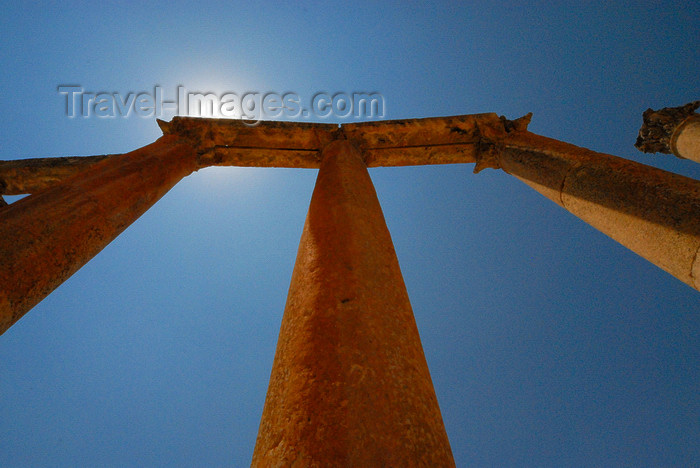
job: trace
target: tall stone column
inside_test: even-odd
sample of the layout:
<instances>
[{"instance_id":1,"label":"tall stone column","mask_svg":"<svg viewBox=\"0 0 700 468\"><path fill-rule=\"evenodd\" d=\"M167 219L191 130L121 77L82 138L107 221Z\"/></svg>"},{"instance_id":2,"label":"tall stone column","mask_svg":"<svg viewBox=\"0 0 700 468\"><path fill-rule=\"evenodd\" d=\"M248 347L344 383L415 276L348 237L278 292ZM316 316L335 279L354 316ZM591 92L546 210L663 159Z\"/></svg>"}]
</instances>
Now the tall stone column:
<instances>
[{"instance_id":1,"label":"tall stone column","mask_svg":"<svg viewBox=\"0 0 700 468\"><path fill-rule=\"evenodd\" d=\"M53 186L0 209L0 333L4 332L27 312L98 253L178 182L197 168L195 152L190 146L178 143L178 137L166 136L147 146L129 153L109 158L90 167Z\"/></svg>"},{"instance_id":2,"label":"tall stone column","mask_svg":"<svg viewBox=\"0 0 700 468\"><path fill-rule=\"evenodd\" d=\"M644 122L639 132L639 136L635 145L640 151L651 153L658 152L672 154L678 157L700 162L700 115L694 112L700 105L700 100L679 107L671 108L665 108L657 110L648 109L643 115Z\"/></svg>"},{"instance_id":3,"label":"tall stone column","mask_svg":"<svg viewBox=\"0 0 700 468\"><path fill-rule=\"evenodd\" d=\"M282 323L268 391L251 466L356 467L444 467L455 466L410 304L393 246L377 197L361 154L349 141L339 140L329 144L322 152L322 162L302 235Z\"/></svg>"},{"instance_id":4,"label":"tall stone column","mask_svg":"<svg viewBox=\"0 0 700 468\"><path fill-rule=\"evenodd\" d=\"M589 224L692 287L700 291L700 181L689 178L614 156L595 152L566 143L523 131L513 132L499 143L498 164L504 171L513 175Z\"/></svg>"}]
</instances>

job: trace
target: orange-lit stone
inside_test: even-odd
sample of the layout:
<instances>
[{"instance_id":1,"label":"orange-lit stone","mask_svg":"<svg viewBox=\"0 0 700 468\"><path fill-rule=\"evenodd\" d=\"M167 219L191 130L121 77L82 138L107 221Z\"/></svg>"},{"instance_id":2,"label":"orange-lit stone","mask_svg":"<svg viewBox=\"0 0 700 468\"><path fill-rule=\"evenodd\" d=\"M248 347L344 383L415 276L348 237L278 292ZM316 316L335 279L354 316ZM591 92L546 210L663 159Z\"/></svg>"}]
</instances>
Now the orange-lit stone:
<instances>
[{"instance_id":1,"label":"orange-lit stone","mask_svg":"<svg viewBox=\"0 0 700 468\"><path fill-rule=\"evenodd\" d=\"M196 154L189 145L179 144L177 137L169 136L130 153L105 159L47 189L0 209L0 333L4 332L27 312L98 253L179 181L196 169Z\"/></svg>"},{"instance_id":2,"label":"orange-lit stone","mask_svg":"<svg viewBox=\"0 0 700 468\"><path fill-rule=\"evenodd\" d=\"M377 197L361 154L349 141L341 140L329 144L323 152L321 166L303 232L286 305L270 382L252 463L256 467L298 466L303 467L436 467L455 466L406 290L390 236Z\"/></svg>"}]
</instances>

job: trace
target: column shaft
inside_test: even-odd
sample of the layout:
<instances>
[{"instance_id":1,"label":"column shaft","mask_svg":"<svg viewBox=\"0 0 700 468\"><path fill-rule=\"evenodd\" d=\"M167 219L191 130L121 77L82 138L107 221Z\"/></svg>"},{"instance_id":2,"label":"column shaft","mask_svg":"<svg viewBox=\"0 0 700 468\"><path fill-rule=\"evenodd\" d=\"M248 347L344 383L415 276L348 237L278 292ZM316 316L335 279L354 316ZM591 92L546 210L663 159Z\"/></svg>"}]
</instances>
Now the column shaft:
<instances>
[{"instance_id":1,"label":"column shaft","mask_svg":"<svg viewBox=\"0 0 700 468\"><path fill-rule=\"evenodd\" d=\"M98 253L185 176L196 170L196 155L189 146L177 144L177 137L162 137L152 144L132 152L105 160L47 189L0 209L0 333L4 332L27 312Z\"/></svg>"},{"instance_id":2,"label":"column shaft","mask_svg":"<svg viewBox=\"0 0 700 468\"><path fill-rule=\"evenodd\" d=\"M696 114L680 124L672 136L670 142L670 147L673 153L677 156L695 161L700 163L700 115Z\"/></svg>"},{"instance_id":3,"label":"column shaft","mask_svg":"<svg viewBox=\"0 0 700 468\"><path fill-rule=\"evenodd\" d=\"M321 166L303 231L284 314L269 386L252 463L256 467L285 466L325 467L431 466L436 467L455 466L406 290L390 236L377 197L361 154L348 141L332 142L323 152Z\"/></svg>"},{"instance_id":4,"label":"column shaft","mask_svg":"<svg viewBox=\"0 0 700 468\"><path fill-rule=\"evenodd\" d=\"M527 132L515 132L504 141L504 147L499 155L499 165L505 171L515 176L586 222L695 289L700 289L700 181L685 177L621 158L596 152Z\"/></svg>"}]
</instances>

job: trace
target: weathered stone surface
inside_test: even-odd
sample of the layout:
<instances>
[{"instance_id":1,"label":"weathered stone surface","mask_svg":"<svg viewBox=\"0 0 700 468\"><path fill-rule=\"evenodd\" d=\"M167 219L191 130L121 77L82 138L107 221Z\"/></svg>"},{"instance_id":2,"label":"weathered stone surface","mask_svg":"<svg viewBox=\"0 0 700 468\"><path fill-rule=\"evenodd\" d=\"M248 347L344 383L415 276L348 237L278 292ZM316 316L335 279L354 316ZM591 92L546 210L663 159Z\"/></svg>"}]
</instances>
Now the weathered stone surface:
<instances>
[{"instance_id":1,"label":"weathered stone surface","mask_svg":"<svg viewBox=\"0 0 700 468\"><path fill-rule=\"evenodd\" d=\"M367 167L373 167L438 164L467 163L476 162L480 152L480 145L485 138L491 138L505 133L503 124L496 113L415 119L355 123L343 125L342 129L345 136L356 143L363 153Z\"/></svg>"},{"instance_id":2,"label":"weathered stone surface","mask_svg":"<svg viewBox=\"0 0 700 468\"><path fill-rule=\"evenodd\" d=\"M0 161L0 194L15 195L36 193L55 184L68 177L111 156L107 155L104 156L37 158L7 161Z\"/></svg>"},{"instance_id":3,"label":"weathered stone surface","mask_svg":"<svg viewBox=\"0 0 700 468\"><path fill-rule=\"evenodd\" d=\"M217 119L182 117L175 117L169 122L157 121L165 135L175 135L194 147L199 154L199 167L218 166L288 167L311 168L319 168L318 153L323 146L334 139L339 129L338 125L300 122L262 121L254 125L249 122L236 119Z\"/></svg>"},{"instance_id":4,"label":"weathered stone surface","mask_svg":"<svg viewBox=\"0 0 700 468\"><path fill-rule=\"evenodd\" d=\"M499 163L503 170L515 176L586 222L695 289L700 289L700 181L695 180L621 158L588 150L527 132L513 132L505 139L499 157Z\"/></svg>"},{"instance_id":5,"label":"weathered stone surface","mask_svg":"<svg viewBox=\"0 0 700 468\"><path fill-rule=\"evenodd\" d=\"M318 168L320 164L319 151L331 141L343 135L361 148L367 167L436 164L463 163L475 162L479 144L485 135L504 134L504 121L495 114L478 114L459 116L355 123L342 125L310 123L263 121L254 126L239 120L229 119L208 119L184 117L176 117L170 122L158 122L165 134L178 135L196 148L200 156L200 166L221 165L268 167L293 167Z\"/></svg>"},{"instance_id":6,"label":"weathered stone surface","mask_svg":"<svg viewBox=\"0 0 700 468\"><path fill-rule=\"evenodd\" d=\"M408 297L388 230L372 184L360 153L347 141L337 141L326 147L302 236L281 327L273 369L252 463L256 467L292 466L309 467L450 467L454 463Z\"/></svg>"},{"instance_id":7,"label":"weathered stone surface","mask_svg":"<svg viewBox=\"0 0 700 468\"><path fill-rule=\"evenodd\" d=\"M98 253L185 176L196 170L196 155L190 146L177 143L177 138L170 136L130 153L106 159L45 190L20 200L0 210L0 334L6 330L29 310Z\"/></svg>"}]
</instances>

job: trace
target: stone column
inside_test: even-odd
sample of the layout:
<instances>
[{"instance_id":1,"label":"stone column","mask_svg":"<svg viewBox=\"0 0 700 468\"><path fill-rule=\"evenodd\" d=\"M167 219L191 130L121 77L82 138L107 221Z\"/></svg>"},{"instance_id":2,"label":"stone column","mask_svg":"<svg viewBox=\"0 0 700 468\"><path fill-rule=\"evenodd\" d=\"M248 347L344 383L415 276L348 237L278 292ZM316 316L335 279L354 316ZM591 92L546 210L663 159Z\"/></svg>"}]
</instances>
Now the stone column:
<instances>
[{"instance_id":1,"label":"stone column","mask_svg":"<svg viewBox=\"0 0 700 468\"><path fill-rule=\"evenodd\" d=\"M635 145L641 151L649 153L657 152L674 154L678 157L700 162L700 114L696 114L695 110L700 106L700 101L695 101L684 106L673 108L664 108L656 111L649 109L643 113L644 123L640 130L638 139Z\"/></svg>"},{"instance_id":2,"label":"stone column","mask_svg":"<svg viewBox=\"0 0 700 468\"><path fill-rule=\"evenodd\" d=\"M503 140L498 156L498 165L505 171L513 175L597 229L692 287L700 291L700 181L685 177L621 158L592 151L525 131L512 133Z\"/></svg>"},{"instance_id":3,"label":"stone column","mask_svg":"<svg viewBox=\"0 0 700 468\"><path fill-rule=\"evenodd\" d=\"M98 253L185 176L196 170L196 154L189 145L178 144L178 137L168 136L138 150L102 161L49 188L0 209L0 334L6 330L27 312Z\"/></svg>"},{"instance_id":4,"label":"stone column","mask_svg":"<svg viewBox=\"0 0 700 468\"><path fill-rule=\"evenodd\" d=\"M268 391L251 466L356 467L444 467L455 466L410 304L393 246L377 197L361 154L349 141L341 140L330 144L322 151L322 162L302 235L282 323Z\"/></svg>"}]
</instances>

